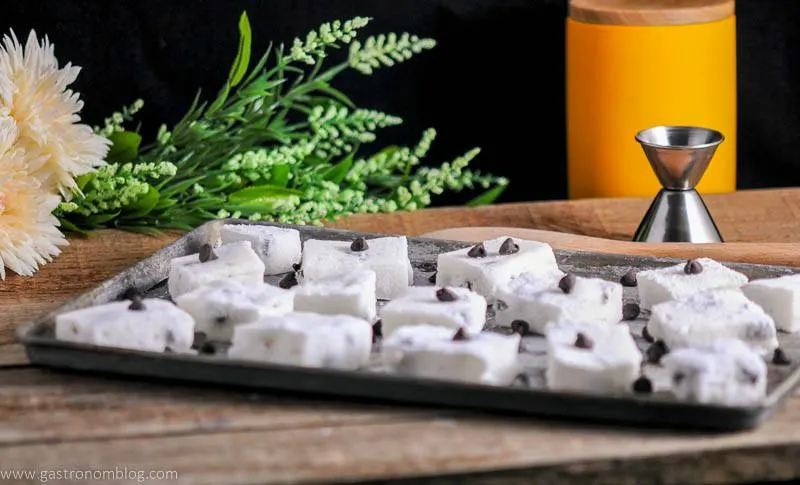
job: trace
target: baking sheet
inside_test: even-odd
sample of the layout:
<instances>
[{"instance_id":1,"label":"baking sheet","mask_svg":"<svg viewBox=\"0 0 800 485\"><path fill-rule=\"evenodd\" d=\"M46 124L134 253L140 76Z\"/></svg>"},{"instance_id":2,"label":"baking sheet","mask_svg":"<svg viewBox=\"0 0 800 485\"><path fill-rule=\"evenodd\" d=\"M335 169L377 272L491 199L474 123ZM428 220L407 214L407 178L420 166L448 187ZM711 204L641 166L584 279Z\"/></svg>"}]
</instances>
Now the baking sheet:
<instances>
[{"instance_id":1,"label":"baking sheet","mask_svg":"<svg viewBox=\"0 0 800 485\"><path fill-rule=\"evenodd\" d=\"M150 297L168 297L166 282L170 258L196 253L201 245L216 240L223 223L256 224L243 221L212 221L185 235L179 240L50 313L20 327L17 334L32 364L66 370L108 373L146 378L165 379L270 391L284 391L349 398L471 409L493 412L603 421L653 427L676 427L733 430L755 427L774 412L800 383L800 337L779 333L781 345L794 362L789 366L769 366L768 397L761 406L745 408L710 406L678 402L667 394L609 396L549 391L544 384L545 342L542 336L524 336L519 357L527 370L528 382L518 381L507 387L471 385L438 380L414 379L395 375L379 365L379 343L373 349L373 364L359 371L338 371L230 360L224 354L224 349L213 355L186 355L142 352L63 342L54 339L53 322L56 314L124 298L134 291ZM630 269L640 270L675 264L678 260L572 251L555 251L559 264L564 271L616 281ZM429 278L436 270L436 255L469 245L465 243L408 237L415 285L431 285ZM381 235L305 226L274 225L284 227L296 227L304 238L350 240L356 236L377 237ZM795 268L747 264L725 263L730 267L748 275L752 279L798 273ZM649 345L640 337L646 314L628 324L642 351ZM624 302L638 302L637 288L624 288ZM490 312L486 331L508 331L493 327ZM658 367L652 366L646 371L657 378ZM276 283L282 276L272 276L266 281Z\"/></svg>"}]
</instances>

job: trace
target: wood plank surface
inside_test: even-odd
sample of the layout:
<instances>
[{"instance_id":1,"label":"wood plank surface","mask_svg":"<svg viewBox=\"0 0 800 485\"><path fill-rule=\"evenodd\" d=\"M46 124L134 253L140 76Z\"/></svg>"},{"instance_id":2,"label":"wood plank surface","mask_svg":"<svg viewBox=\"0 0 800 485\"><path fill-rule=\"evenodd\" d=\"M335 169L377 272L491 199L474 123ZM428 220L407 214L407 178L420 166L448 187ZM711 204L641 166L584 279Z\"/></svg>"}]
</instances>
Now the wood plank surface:
<instances>
[{"instance_id":1,"label":"wood plank surface","mask_svg":"<svg viewBox=\"0 0 800 485\"><path fill-rule=\"evenodd\" d=\"M719 483L800 476L800 398L792 399L786 408L756 431L721 435L694 435L480 416L462 412L304 400L209 389L56 373L25 366L24 353L13 341L14 328L137 261L175 239L176 234L158 238L106 230L92 239L73 239L63 255L32 278L11 277L0 283L0 462L0 470L68 467L94 469L124 466L146 470L177 470L180 483L238 484L360 480L467 473L478 483ZM417 235L449 227L502 226L541 229L628 240L650 200L624 199L501 205L476 209L446 208L418 212L353 217L333 224L338 227L380 233ZM727 241L800 243L800 190L786 189L707 196L708 203ZM125 483L99 480L90 483Z\"/></svg>"},{"instance_id":2,"label":"wood plank surface","mask_svg":"<svg viewBox=\"0 0 800 485\"><path fill-rule=\"evenodd\" d=\"M203 484L238 484L305 483L336 478L338 482L375 479L399 475L410 477L509 469L527 469L525 483L563 483L543 480L558 467L562 476L572 475L575 483L593 483L580 476L587 472L603 477L602 483L728 483L737 480L763 477L768 468L786 476L800 472L800 455L785 446L800 441L800 406L796 400L781 416L754 433L711 435L635 430L528 420L469 416L431 419L423 422L380 423L205 434L201 436L168 436L57 443L1 448L0 469L15 467L30 469L50 463L74 469L88 469L94 466L120 464L137 469L177 471L180 483ZM720 452L737 448L739 462L725 468L703 462L698 455L726 456ZM648 470L636 462L660 455L670 455L672 464L694 463L694 468L656 466ZM537 477L536 470L541 467L546 471L544 477ZM597 473L610 469L618 475ZM751 455L761 460L746 459Z\"/></svg>"}]
</instances>

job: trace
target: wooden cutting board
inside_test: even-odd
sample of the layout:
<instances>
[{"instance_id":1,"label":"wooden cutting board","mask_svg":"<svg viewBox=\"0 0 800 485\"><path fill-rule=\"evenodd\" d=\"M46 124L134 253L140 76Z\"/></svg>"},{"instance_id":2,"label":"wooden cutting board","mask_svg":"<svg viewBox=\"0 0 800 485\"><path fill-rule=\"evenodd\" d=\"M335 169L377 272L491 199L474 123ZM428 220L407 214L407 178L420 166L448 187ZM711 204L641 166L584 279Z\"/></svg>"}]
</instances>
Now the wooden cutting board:
<instances>
[{"instance_id":1,"label":"wooden cutting board","mask_svg":"<svg viewBox=\"0 0 800 485\"><path fill-rule=\"evenodd\" d=\"M783 266L800 267L800 243L743 243L739 242L699 244L683 243L640 243L607 239L542 230L506 227L464 227L439 230L424 234L423 237L470 242L476 242L503 236L508 236L545 242L557 249L564 249L621 254L680 258L687 259L705 257L723 261L778 265Z\"/></svg>"}]
</instances>

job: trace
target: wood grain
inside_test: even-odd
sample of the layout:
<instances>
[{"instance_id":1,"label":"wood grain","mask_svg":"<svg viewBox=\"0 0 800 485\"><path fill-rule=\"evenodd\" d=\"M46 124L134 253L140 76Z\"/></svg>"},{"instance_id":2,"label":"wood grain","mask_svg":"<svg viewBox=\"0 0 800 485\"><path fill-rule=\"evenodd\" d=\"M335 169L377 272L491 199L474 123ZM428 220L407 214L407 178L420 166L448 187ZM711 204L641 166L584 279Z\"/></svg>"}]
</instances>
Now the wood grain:
<instances>
[{"instance_id":1,"label":"wood grain","mask_svg":"<svg viewBox=\"0 0 800 485\"><path fill-rule=\"evenodd\" d=\"M635 255L689 259L707 257L721 261L800 267L800 243L733 243L709 244L673 243L638 243L562 233L541 230L504 227L473 227L446 229L425 234L424 237L470 242L477 242L505 236L544 242L557 249L561 249L619 254Z\"/></svg>"},{"instance_id":2,"label":"wood grain","mask_svg":"<svg viewBox=\"0 0 800 485\"><path fill-rule=\"evenodd\" d=\"M729 483L735 478L772 476L771 469L783 474L796 474L800 469L796 448L790 449L785 446L800 440L800 402L794 401L783 413L758 431L731 435L694 435L604 427L577 426L563 423L467 416L433 419L422 422L382 423L208 434L200 436L176 436L111 439L101 442L73 442L7 447L0 454L0 468L41 468L55 465L77 469L90 469L100 464L150 470L176 470L179 475L178 483L204 484L303 483L323 480L340 482L401 476L408 477L525 468L526 483L560 483L541 480L537 473L542 467L552 477L556 466L564 474L580 475L585 470L596 473L603 469L624 472L625 468L615 464L624 463L638 476L602 474L605 482L614 477L624 483ZM698 459L701 452L723 457L720 451L738 449L737 457L753 455L769 460L761 463L745 460L727 469L720 468L717 463ZM660 455L669 455L668 463L693 462L693 469L659 467L648 471L630 465Z\"/></svg>"},{"instance_id":3,"label":"wood grain","mask_svg":"<svg viewBox=\"0 0 800 485\"><path fill-rule=\"evenodd\" d=\"M350 424L421 420L443 412L428 409L391 407L338 402L319 402L231 390L222 390L95 377L28 368L3 371L0 392L0 445L79 440L91 440L153 435L231 432L294 428L340 426Z\"/></svg>"},{"instance_id":4,"label":"wood grain","mask_svg":"<svg viewBox=\"0 0 800 485\"><path fill-rule=\"evenodd\" d=\"M733 15L735 11L735 0L571 0L569 10L570 17L581 22L614 25L672 25L700 23L718 21Z\"/></svg>"},{"instance_id":5,"label":"wood grain","mask_svg":"<svg viewBox=\"0 0 800 485\"><path fill-rule=\"evenodd\" d=\"M622 198L618 199L588 199L569 201L552 201L516 204L500 204L467 210L453 207L431 209L415 212L401 212L383 215L361 215L349 217L330 225L347 229L411 235L418 235L442 229L457 227L499 226L539 229L620 240L630 240L652 200L643 198ZM800 189L770 189L745 191L728 194L711 194L703 196L725 240L729 242L800 242Z\"/></svg>"}]
</instances>

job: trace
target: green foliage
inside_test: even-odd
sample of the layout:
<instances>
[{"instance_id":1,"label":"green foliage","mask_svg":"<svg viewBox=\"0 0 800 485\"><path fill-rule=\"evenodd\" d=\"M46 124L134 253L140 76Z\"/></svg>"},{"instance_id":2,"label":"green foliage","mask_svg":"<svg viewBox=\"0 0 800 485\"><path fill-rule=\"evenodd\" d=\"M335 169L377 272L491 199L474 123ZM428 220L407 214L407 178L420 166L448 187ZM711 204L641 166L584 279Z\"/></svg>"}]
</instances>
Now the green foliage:
<instances>
[{"instance_id":1,"label":"green foliage","mask_svg":"<svg viewBox=\"0 0 800 485\"><path fill-rule=\"evenodd\" d=\"M388 146L367 157L358 155L362 146L376 141L379 131L403 123L400 118L381 112L356 107L348 97L331 85L336 76L349 68L368 75L378 68L393 66L435 46L435 41L406 34L376 35L357 41L358 34L372 19L358 17L348 21L326 23L303 38L296 38L288 48L272 45L250 70L252 34L248 18L244 12L239 21L240 46L225 83L211 102L202 101L199 92L183 119L173 127L161 126L154 142L142 146L139 132L124 127L142 107L141 100L106 119L103 127L94 128L113 142L107 165L77 180L81 192L56 210L64 228L78 233L109 226L150 234L160 228L190 229L210 219L230 217L314 225L351 214L416 209L430 205L432 197L443 192L482 188L486 192L472 200L469 205L490 204L503 192L508 180L468 170L468 164L479 152L478 148L436 168L420 166L435 138L435 129L426 130L413 147ZM330 50L350 46L345 61L328 67L324 65Z\"/></svg>"}]
</instances>

